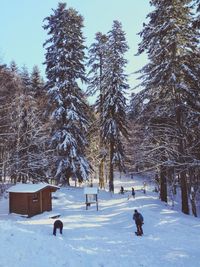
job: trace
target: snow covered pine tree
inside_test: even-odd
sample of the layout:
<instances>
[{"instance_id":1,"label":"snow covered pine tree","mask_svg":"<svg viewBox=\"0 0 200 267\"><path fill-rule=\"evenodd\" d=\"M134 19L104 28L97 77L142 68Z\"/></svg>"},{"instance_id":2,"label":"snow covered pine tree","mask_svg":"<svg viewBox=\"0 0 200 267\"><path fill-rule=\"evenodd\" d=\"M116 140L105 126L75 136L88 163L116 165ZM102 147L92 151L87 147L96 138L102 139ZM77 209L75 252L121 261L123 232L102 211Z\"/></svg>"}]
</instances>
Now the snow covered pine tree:
<instances>
[{"instance_id":1,"label":"snow covered pine tree","mask_svg":"<svg viewBox=\"0 0 200 267\"><path fill-rule=\"evenodd\" d=\"M51 109L52 127L51 146L54 151L54 171L53 175L62 182L69 184L69 177L81 180L88 178L89 166L85 156L85 148L87 144L86 135L89 122L87 116L87 107L84 95L79 86L80 82L86 82L84 64L85 56L84 49L85 49L82 31L83 25L83 17L76 12L73 8L66 9L66 3L59 3L57 9L52 11L54 13L45 19L47 23L44 27L50 37L45 43L46 51L46 61L47 87Z\"/></svg>"},{"instance_id":2,"label":"snow covered pine tree","mask_svg":"<svg viewBox=\"0 0 200 267\"><path fill-rule=\"evenodd\" d=\"M123 55L127 52L128 48L125 37L125 33L123 32L121 23L118 21L114 21L112 29L108 33L108 47L107 45L108 52L106 58L106 68L102 82L103 96L103 105L102 112L100 115L101 127L100 129L103 142L108 145L109 149L109 189L112 193L114 190L114 165L118 167L120 171L124 170L124 147L122 141L122 137L128 137L128 124L126 116L126 99L124 95L126 91L129 87L127 83L127 75L124 73L127 62Z\"/></svg>"},{"instance_id":3,"label":"snow covered pine tree","mask_svg":"<svg viewBox=\"0 0 200 267\"><path fill-rule=\"evenodd\" d=\"M89 53L89 58L88 65L90 68L88 75L89 86L87 91L88 95L93 95L97 93L98 93L98 96L95 105L97 109L98 115L98 120L96 120L93 124L93 128L99 129L100 127L100 123L99 116L101 116L103 112L103 94L104 96L103 86L102 86L106 68L106 56L108 51L107 50L107 43L108 39L106 35L99 32L97 34L96 32L95 42L90 46ZM105 187L104 174L105 164L107 152L107 150L104 143L103 145L103 142L102 137L99 131L99 154L98 156L100 160L99 161L99 184L100 188L104 188Z\"/></svg>"}]
</instances>

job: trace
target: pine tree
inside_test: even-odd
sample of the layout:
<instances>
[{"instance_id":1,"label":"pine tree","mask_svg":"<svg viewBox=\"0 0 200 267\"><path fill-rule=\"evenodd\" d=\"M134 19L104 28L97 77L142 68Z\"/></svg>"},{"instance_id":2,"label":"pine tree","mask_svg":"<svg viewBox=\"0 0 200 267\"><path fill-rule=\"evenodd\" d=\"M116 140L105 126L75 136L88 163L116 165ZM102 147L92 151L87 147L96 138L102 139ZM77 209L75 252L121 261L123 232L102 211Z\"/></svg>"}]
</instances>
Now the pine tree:
<instances>
[{"instance_id":1,"label":"pine tree","mask_svg":"<svg viewBox=\"0 0 200 267\"><path fill-rule=\"evenodd\" d=\"M184 140L185 130L185 123L187 120L187 115L188 110L195 101L195 95L198 95L197 91L198 85L197 69L192 62L198 62L198 55L196 34L191 26L192 24L191 10L189 6L190 1L186 0L175 0L169 1L153 0L149 2L155 9L148 15L149 21L148 25L144 24L144 28L141 33L142 41L139 46L139 54L147 51L149 62L141 71L142 84L154 98L154 117L151 122L159 135L158 147L160 152L161 168L161 183L163 191L160 198L165 201L167 192L166 187L166 179L167 173L165 164L169 164L170 157L165 148L171 143L177 144L172 148L176 150L176 164L184 168L187 150L186 149ZM182 211L188 215L189 211L187 189L186 174L182 169L179 176L180 178L182 197ZM174 126L176 130L175 136L169 136L170 131ZM159 130L159 124L161 127Z\"/></svg>"},{"instance_id":2,"label":"pine tree","mask_svg":"<svg viewBox=\"0 0 200 267\"><path fill-rule=\"evenodd\" d=\"M123 136L128 137L127 126L128 124L126 118L126 100L124 95L126 91L129 87L127 83L127 75L124 73L127 62L123 55L127 52L128 48L125 37L125 33L123 32L121 23L114 20L112 30L108 34L108 53L106 61L106 69L103 84L103 105L102 114L100 114L101 126L101 133L102 139L109 147L109 189L112 193L114 190L114 165L118 166L120 170L124 170L124 149L122 141Z\"/></svg>"},{"instance_id":3,"label":"pine tree","mask_svg":"<svg viewBox=\"0 0 200 267\"><path fill-rule=\"evenodd\" d=\"M21 78L23 86L23 90L24 94L29 95L31 94L31 80L29 72L27 67L24 65L21 70L20 73Z\"/></svg>"},{"instance_id":4,"label":"pine tree","mask_svg":"<svg viewBox=\"0 0 200 267\"><path fill-rule=\"evenodd\" d=\"M90 68L89 74L89 79L88 94L93 95L98 92L98 96L99 94L103 94L102 82L103 80L106 64L107 47L107 43L108 39L106 35L101 33L102 32L97 32L95 38L95 42L90 46L89 53L89 58L88 65ZM101 98L100 96L100 100L101 102Z\"/></svg>"},{"instance_id":5,"label":"pine tree","mask_svg":"<svg viewBox=\"0 0 200 267\"><path fill-rule=\"evenodd\" d=\"M86 136L88 127L87 108L85 97L79 86L80 82L86 82L84 65L85 55L85 51L84 38L82 33L83 23L83 18L77 11L71 8L67 8L65 3L59 3L57 9L52 11L54 13L45 19L47 23L43 28L48 31L49 38L44 45L46 48L46 68L47 82L46 87L48 91L49 100L51 107L52 128L51 143L51 147L54 151L55 172L53 174L58 180L68 183L71 176L80 180L87 179L89 171L89 165L85 156L85 148L87 144Z\"/></svg>"},{"instance_id":6,"label":"pine tree","mask_svg":"<svg viewBox=\"0 0 200 267\"><path fill-rule=\"evenodd\" d=\"M15 60L11 61L10 65L10 69L13 73L17 74L19 71L18 67L15 61L13 61Z\"/></svg>"},{"instance_id":7,"label":"pine tree","mask_svg":"<svg viewBox=\"0 0 200 267\"><path fill-rule=\"evenodd\" d=\"M31 83L32 91L34 92L34 96L35 98L39 98L43 96L44 94L44 82L41 76L40 71L38 67L38 66L35 65L33 68L31 75Z\"/></svg>"},{"instance_id":8,"label":"pine tree","mask_svg":"<svg viewBox=\"0 0 200 267\"><path fill-rule=\"evenodd\" d=\"M96 106L98 114L102 114L103 112L103 99L104 93L103 86L102 86L105 74L106 67L107 43L108 39L106 35L99 32L96 35L95 41L91 46L89 50L89 58L88 65L90 68L89 75L88 73L89 79L88 94L91 95L95 95L97 92L98 94L96 103L95 107ZM104 173L106 154L107 155L105 146L103 145L103 141L99 132L99 160L100 158L99 167L99 184L100 188L105 188L105 184ZM94 123L93 127L97 130L99 129L100 123L99 119L97 119Z\"/></svg>"},{"instance_id":9,"label":"pine tree","mask_svg":"<svg viewBox=\"0 0 200 267\"><path fill-rule=\"evenodd\" d=\"M142 148L142 145L146 135L145 130L146 123L145 119L143 122L143 116L140 115L144 113L145 107L144 100L147 99L147 96L143 89L140 92L131 94L130 101L128 109L128 116L130 128L130 136L128 142L126 142L126 153L128 161L126 165L128 165L131 172L139 172L140 168L142 171L150 166L147 164L144 160Z\"/></svg>"}]
</instances>

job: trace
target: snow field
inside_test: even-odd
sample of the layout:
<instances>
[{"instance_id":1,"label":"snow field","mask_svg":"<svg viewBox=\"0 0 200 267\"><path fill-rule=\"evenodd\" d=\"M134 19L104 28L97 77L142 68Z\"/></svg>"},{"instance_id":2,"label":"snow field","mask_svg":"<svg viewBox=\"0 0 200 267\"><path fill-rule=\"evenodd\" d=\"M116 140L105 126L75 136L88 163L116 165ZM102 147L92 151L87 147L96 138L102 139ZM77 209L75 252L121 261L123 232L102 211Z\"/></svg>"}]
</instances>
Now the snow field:
<instances>
[{"instance_id":1,"label":"snow field","mask_svg":"<svg viewBox=\"0 0 200 267\"><path fill-rule=\"evenodd\" d=\"M122 184L126 190L131 190L132 185L136 190L136 199L128 199L129 191L123 195L116 193L112 195L108 192L100 191L99 196L99 211L96 211L96 206L93 204L87 211L85 208L85 199L83 193L83 188L62 188L54 194L53 203L53 211L44 213L30 218L24 218L18 215L12 214L8 214L8 199L1 199L0 204L0 243L1 247L0 254L1 259L0 263L0 267L44 267L49 266L64 267L127 267L131 266L136 267L156 267L189 266L196 267L200 266L200 255L199 251L200 243L199 235L200 225L200 219L185 215L178 211L174 210L160 202L156 193L153 193L151 187L147 187L147 194L143 194L141 190L142 182L138 177L133 180L127 180L119 179L115 183L117 193ZM144 236L138 238L134 233L136 228L132 219L133 209L137 209L144 215ZM64 224L63 236L57 232L57 236L52 235L54 219L49 218L51 214L61 214L60 218Z\"/></svg>"}]
</instances>

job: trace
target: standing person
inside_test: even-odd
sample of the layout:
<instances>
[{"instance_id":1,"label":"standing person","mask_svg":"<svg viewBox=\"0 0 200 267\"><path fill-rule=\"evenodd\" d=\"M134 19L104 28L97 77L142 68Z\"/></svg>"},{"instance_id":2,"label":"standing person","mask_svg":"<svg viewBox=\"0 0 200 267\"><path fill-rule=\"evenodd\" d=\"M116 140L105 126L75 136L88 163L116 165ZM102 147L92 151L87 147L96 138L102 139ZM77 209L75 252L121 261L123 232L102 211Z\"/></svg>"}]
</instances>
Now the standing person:
<instances>
[{"instance_id":1,"label":"standing person","mask_svg":"<svg viewBox=\"0 0 200 267\"><path fill-rule=\"evenodd\" d=\"M135 222L137 229L136 235L140 236L143 235L142 223L143 224L144 224L144 220L142 214L140 213L136 210L135 209L133 216L133 220L135 220Z\"/></svg>"},{"instance_id":2,"label":"standing person","mask_svg":"<svg viewBox=\"0 0 200 267\"><path fill-rule=\"evenodd\" d=\"M144 180L143 186L143 190L144 194L146 194L147 184Z\"/></svg>"},{"instance_id":3,"label":"standing person","mask_svg":"<svg viewBox=\"0 0 200 267\"><path fill-rule=\"evenodd\" d=\"M125 187L121 186L120 191L121 194L124 194L124 188Z\"/></svg>"},{"instance_id":4,"label":"standing person","mask_svg":"<svg viewBox=\"0 0 200 267\"><path fill-rule=\"evenodd\" d=\"M132 197L135 198L135 191L133 187L132 188Z\"/></svg>"}]
</instances>

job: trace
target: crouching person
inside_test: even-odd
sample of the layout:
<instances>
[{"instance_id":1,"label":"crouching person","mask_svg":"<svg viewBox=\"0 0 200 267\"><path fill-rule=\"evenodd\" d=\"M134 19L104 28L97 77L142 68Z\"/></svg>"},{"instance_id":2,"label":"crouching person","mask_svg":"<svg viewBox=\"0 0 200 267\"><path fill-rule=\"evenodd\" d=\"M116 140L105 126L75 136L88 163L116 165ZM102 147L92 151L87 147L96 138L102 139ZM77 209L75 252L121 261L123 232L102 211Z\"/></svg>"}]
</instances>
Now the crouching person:
<instances>
[{"instance_id":1,"label":"crouching person","mask_svg":"<svg viewBox=\"0 0 200 267\"><path fill-rule=\"evenodd\" d=\"M135 223L137 228L137 232L135 232L136 234L141 236L142 234L143 236L143 232L142 225L144 224L143 220L144 222L143 216L136 210L135 209L133 216L133 220L135 220Z\"/></svg>"},{"instance_id":2,"label":"crouching person","mask_svg":"<svg viewBox=\"0 0 200 267\"><path fill-rule=\"evenodd\" d=\"M56 230L59 229L60 230L60 234L62 234L63 226L63 224L61 220L56 220L54 223L53 231L53 235L57 236L56 235Z\"/></svg>"}]
</instances>

